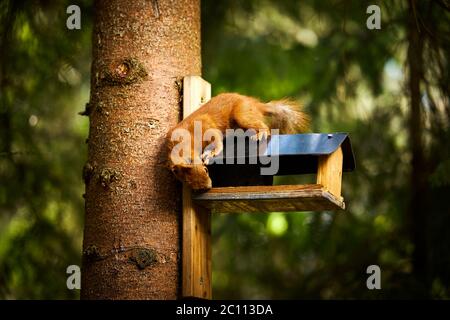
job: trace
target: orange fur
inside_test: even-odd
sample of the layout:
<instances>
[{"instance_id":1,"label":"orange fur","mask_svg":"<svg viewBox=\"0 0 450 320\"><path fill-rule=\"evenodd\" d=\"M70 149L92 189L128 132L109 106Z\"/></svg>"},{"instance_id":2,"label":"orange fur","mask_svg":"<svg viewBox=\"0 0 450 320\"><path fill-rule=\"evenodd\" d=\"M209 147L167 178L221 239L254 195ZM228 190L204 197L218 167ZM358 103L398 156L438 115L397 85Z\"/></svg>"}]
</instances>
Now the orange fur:
<instances>
[{"instance_id":1,"label":"orange fur","mask_svg":"<svg viewBox=\"0 0 450 320\"><path fill-rule=\"evenodd\" d=\"M254 98L234 93L225 93L217 95L183 120L168 133L169 163L170 168L177 178L191 186L195 190L211 188L212 183L204 163L222 151L222 139L214 139L214 148L210 151L203 151L211 142L203 141L200 153L193 148L193 138L191 140L191 154L173 158L171 154L172 149L178 142L171 141L171 136L173 131L180 128L188 130L192 138L194 131L194 121L200 121L202 125L202 133L209 129L213 129L217 132L213 135L219 137L219 133L225 134L225 129L253 129L257 132L255 139L259 140L270 135L270 129L280 129L280 134L304 132L308 128L309 122L308 116L300 110L301 106L290 100L283 100L264 103Z\"/></svg>"}]
</instances>

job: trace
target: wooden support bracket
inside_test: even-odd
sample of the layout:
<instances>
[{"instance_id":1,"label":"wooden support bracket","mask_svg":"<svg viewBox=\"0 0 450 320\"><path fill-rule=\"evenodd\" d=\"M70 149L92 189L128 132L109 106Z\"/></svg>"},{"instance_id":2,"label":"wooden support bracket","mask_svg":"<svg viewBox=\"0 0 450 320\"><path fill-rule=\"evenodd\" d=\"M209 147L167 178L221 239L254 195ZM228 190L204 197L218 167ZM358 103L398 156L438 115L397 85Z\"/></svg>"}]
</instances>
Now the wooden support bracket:
<instances>
[{"instance_id":1,"label":"wooden support bracket","mask_svg":"<svg viewBox=\"0 0 450 320\"><path fill-rule=\"evenodd\" d=\"M197 205L192 202L192 192L190 188L183 184L183 208L182 217L183 232L182 274L182 296L193 298L211 299L212 295L211 280L211 213L209 209ZM211 85L199 76L186 76L183 81L183 116L184 118L197 109L211 98Z\"/></svg>"},{"instance_id":2,"label":"wooden support bracket","mask_svg":"<svg viewBox=\"0 0 450 320\"><path fill-rule=\"evenodd\" d=\"M324 189L328 191L341 201L344 199L341 196L342 171L343 165L343 154L342 149L343 148L339 147L332 153L328 155L324 155L319 157L318 161L317 184L322 185Z\"/></svg>"}]
</instances>

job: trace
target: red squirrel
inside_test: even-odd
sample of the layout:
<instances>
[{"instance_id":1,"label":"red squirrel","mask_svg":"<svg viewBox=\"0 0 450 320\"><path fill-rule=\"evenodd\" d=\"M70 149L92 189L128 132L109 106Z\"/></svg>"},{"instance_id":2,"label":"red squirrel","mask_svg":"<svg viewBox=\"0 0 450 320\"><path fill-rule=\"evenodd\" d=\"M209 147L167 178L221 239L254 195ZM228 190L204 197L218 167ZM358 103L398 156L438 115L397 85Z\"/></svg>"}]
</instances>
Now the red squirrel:
<instances>
[{"instance_id":1,"label":"red squirrel","mask_svg":"<svg viewBox=\"0 0 450 320\"><path fill-rule=\"evenodd\" d=\"M299 104L287 99L264 103L255 98L233 93L223 93L214 97L170 130L167 137L168 141L168 164L175 177L188 185L194 190L208 190L213 186L206 166L211 159L223 150L223 138L227 129L255 129L255 135L251 137L255 141L269 138L271 129L278 129L280 134L288 134L305 132L309 125L309 117L302 111ZM197 129L193 129L201 123L200 141L196 148L194 144L194 133ZM211 141L203 141L202 137L205 132L209 133ZM181 148L190 152L177 152ZM180 135L184 137L180 143L179 139Z\"/></svg>"}]
</instances>

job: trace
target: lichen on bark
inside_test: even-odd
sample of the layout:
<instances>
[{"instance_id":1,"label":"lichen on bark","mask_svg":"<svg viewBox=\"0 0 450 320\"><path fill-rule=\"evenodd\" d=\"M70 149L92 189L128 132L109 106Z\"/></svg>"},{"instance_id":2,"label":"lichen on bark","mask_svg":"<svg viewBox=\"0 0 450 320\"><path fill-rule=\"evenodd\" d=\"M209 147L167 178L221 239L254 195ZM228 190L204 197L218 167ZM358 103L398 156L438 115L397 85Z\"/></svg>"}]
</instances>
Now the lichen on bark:
<instances>
[{"instance_id":1,"label":"lichen on bark","mask_svg":"<svg viewBox=\"0 0 450 320\"><path fill-rule=\"evenodd\" d=\"M133 251L129 258L129 261L135 264L138 268L142 270L149 266L154 265L157 261L157 256L155 251L150 249L144 248L140 249L137 249Z\"/></svg>"},{"instance_id":2,"label":"lichen on bark","mask_svg":"<svg viewBox=\"0 0 450 320\"><path fill-rule=\"evenodd\" d=\"M98 180L101 185L105 188L109 188L111 184L120 180L122 176L120 172L111 168L103 168L98 174Z\"/></svg>"}]
</instances>

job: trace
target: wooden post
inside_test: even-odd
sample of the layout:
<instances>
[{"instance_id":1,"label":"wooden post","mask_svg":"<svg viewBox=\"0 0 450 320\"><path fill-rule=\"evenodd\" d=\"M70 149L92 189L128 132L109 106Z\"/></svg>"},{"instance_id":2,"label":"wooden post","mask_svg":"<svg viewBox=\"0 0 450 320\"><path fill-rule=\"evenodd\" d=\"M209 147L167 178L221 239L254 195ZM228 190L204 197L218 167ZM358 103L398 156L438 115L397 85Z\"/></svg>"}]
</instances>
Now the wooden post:
<instances>
[{"instance_id":1,"label":"wooden post","mask_svg":"<svg viewBox=\"0 0 450 320\"><path fill-rule=\"evenodd\" d=\"M196 205L192 201L191 189L183 184L183 223L183 237L182 241L183 245L182 262L182 296L194 298L211 299L212 295L211 280L211 212L206 208ZM211 98L211 85L199 76L186 76L183 81L183 117L185 118L191 113L197 109Z\"/></svg>"},{"instance_id":2,"label":"wooden post","mask_svg":"<svg viewBox=\"0 0 450 320\"><path fill-rule=\"evenodd\" d=\"M342 149L343 148L339 147L332 153L328 155L324 155L319 157L318 161L317 184L322 185L325 189L331 193L338 199L342 199L341 194L342 173L343 163L343 156Z\"/></svg>"}]
</instances>

